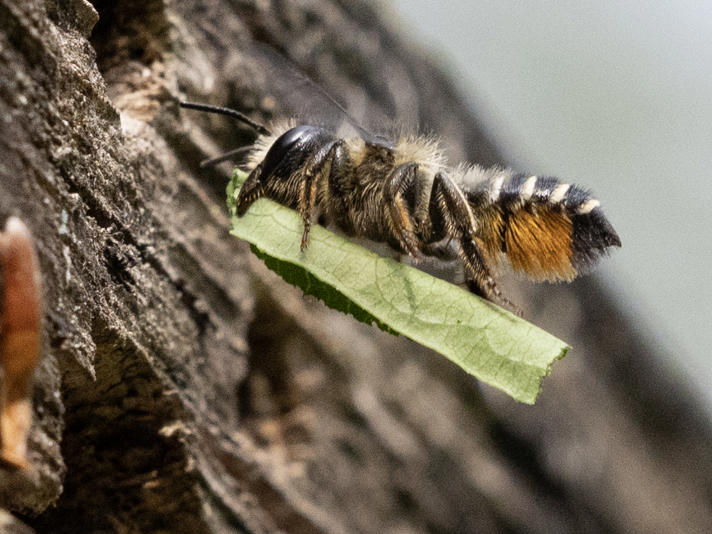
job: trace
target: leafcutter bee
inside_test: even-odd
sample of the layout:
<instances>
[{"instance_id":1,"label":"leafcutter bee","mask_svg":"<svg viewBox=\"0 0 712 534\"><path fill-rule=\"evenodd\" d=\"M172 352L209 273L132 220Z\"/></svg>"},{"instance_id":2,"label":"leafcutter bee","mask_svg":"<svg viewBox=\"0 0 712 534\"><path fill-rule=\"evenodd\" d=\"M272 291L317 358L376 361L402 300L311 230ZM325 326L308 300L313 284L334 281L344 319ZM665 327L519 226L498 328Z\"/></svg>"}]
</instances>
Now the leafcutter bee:
<instances>
[{"instance_id":1,"label":"leafcutter bee","mask_svg":"<svg viewBox=\"0 0 712 534\"><path fill-rule=\"evenodd\" d=\"M259 135L253 145L238 150L245 156L244 168L250 173L237 198L237 214L242 217L257 199L265 197L299 211L303 220L302 249L307 247L310 228L314 221L337 228L347 235L386 243L397 252L417 258L433 257L445 260L461 259L467 287L474 293L519 311L500 292L493 274L504 264L534 281L569 281L589 270L610 247L620 246L620 239L588 190L550 177L518 173L503 167L484 168L477 165L451 165L444 159L439 143L431 137L401 136L391 139L372 134L350 117L344 108L312 82L310 86L320 99L341 110L344 121L350 125L352 134L343 136L317 122L283 122L265 127L237 110L182 101L182 107L232 116L255 129ZM212 164L227 158L221 156L207 162Z\"/></svg>"}]
</instances>

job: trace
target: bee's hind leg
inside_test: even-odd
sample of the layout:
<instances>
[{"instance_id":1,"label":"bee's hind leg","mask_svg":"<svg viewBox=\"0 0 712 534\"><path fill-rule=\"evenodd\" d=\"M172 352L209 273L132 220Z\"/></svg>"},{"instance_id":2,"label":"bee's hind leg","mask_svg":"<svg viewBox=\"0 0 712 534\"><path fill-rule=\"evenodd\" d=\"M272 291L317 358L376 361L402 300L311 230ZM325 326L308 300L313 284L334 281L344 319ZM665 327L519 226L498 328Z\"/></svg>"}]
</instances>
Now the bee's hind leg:
<instances>
[{"instance_id":1,"label":"bee's hind leg","mask_svg":"<svg viewBox=\"0 0 712 534\"><path fill-rule=\"evenodd\" d=\"M486 265L475 240L471 239L466 239L461 242L461 254L464 262L466 282L468 289L472 292L486 299L504 306L514 313L519 316L523 316L523 311L519 307L504 296L499 289L494 279L491 275Z\"/></svg>"},{"instance_id":2,"label":"bee's hind leg","mask_svg":"<svg viewBox=\"0 0 712 534\"><path fill-rule=\"evenodd\" d=\"M445 221L445 231L448 236L458 239L460 255L464 265L466 282L470 291L491 301L505 305L518 315L522 314L521 310L502 295L493 277L477 243L478 239L476 235L477 225L474 215L461 190L448 176L443 173L439 173L434 177L430 209L431 219L439 217Z\"/></svg>"}]
</instances>

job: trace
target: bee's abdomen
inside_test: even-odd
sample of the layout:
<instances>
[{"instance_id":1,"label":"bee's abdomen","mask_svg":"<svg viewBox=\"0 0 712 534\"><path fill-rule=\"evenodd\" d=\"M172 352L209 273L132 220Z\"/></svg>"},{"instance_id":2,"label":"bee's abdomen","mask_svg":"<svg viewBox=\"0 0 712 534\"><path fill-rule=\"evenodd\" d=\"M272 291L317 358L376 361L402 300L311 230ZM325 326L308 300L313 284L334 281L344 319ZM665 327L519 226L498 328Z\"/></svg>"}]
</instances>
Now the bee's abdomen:
<instances>
[{"instance_id":1,"label":"bee's abdomen","mask_svg":"<svg viewBox=\"0 0 712 534\"><path fill-rule=\"evenodd\" d=\"M600 208L600 203L586 190L575 185L563 183L555 178L510 173L502 171L482 184L468 196L475 213L485 222L481 226L480 237L487 255L493 264L501 260L502 253L506 254L514 270L522 272L533 280L570 280L590 269L599 257L611 246L620 246L620 240Z\"/></svg>"}]
</instances>

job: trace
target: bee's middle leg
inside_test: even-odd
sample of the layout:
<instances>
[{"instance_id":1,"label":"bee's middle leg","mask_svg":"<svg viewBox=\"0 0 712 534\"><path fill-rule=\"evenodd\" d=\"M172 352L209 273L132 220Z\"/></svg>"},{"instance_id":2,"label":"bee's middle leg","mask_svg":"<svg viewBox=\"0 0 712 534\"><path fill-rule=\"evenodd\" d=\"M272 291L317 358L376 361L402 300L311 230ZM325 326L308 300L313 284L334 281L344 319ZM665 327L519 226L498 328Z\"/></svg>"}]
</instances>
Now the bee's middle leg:
<instances>
[{"instance_id":1,"label":"bee's middle leg","mask_svg":"<svg viewBox=\"0 0 712 534\"><path fill-rule=\"evenodd\" d=\"M416 235L414 222L405 200L404 195L409 188L415 187L418 169L418 165L412 161L400 165L394 169L388 177L385 186L384 195L388 208L392 227L399 244L405 252L414 257L418 256L420 249L420 242Z\"/></svg>"}]
</instances>

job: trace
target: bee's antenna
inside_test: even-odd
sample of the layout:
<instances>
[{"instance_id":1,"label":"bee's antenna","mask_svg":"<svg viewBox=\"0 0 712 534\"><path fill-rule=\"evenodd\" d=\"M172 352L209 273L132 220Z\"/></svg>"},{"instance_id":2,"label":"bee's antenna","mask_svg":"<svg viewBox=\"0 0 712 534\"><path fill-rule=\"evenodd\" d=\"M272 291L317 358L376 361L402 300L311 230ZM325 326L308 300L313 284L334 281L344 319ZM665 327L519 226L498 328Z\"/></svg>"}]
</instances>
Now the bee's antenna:
<instances>
[{"instance_id":1,"label":"bee's antenna","mask_svg":"<svg viewBox=\"0 0 712 534\"><path fill-rule=\"evenodd\" d=\"M272 135L270 131L264 126L251 119L239 111L223 107L205 104L182 101L179 105L184 108L189 109L230 116L248 125L254 129L259 133L263 135Z\"/></svg>"},{"instance_id":2,"label":"bee's antenna","mask_svg":"<svg viewBox=\"0 0 712 534\"><path fill-rule=\"evenodd\" d=\"M219 156L212 158L206 159L200 162L200 167L202 168L215 165L223 161L231 159L237 156L241 156L253 150L255 148L251 146L237 148L229 151Z\"/></svg>"}]
</instances>

